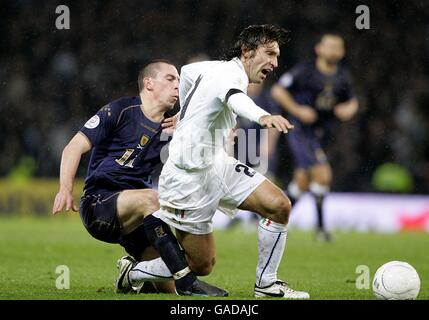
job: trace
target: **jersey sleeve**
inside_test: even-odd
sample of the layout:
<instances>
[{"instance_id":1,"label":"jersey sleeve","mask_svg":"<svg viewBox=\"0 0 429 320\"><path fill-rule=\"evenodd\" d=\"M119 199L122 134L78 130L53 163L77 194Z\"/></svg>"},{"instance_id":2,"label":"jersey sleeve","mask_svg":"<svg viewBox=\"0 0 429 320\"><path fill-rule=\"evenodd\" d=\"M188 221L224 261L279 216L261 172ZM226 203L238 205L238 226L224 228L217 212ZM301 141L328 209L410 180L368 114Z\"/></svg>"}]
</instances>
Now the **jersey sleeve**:
<instances>
[{"instance_id":1,"label":"jersey sleeve","mask_svg":"<svg viewBox=\"0 0 429 320\"><path fill-rule=\"evenodd\" d=\"M95 146L105 139L109 134L109 133L113 131L116 126L118 118L117 110L110 104L108 104L100 109L97 113L88 120L80 130L89 140L92 146Z\"/></svg>"}]
</instances>

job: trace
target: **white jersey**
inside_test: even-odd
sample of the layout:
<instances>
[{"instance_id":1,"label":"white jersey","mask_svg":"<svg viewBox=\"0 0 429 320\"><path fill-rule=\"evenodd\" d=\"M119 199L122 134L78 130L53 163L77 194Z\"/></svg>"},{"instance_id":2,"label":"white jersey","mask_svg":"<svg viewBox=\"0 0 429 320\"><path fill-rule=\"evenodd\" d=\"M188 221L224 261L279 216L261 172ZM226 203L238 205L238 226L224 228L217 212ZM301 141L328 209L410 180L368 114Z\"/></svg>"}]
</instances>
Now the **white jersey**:
<instances>
[{"instance_id":1,"label":"white jersey","mask_svg":"<svg viewBox=\"0 0 429 320\"><path fill-rule=\"evenodd\" d=\"M186 170L198 170L210 167L219 156L225 154L224 141L236 124L236 115L226 102L226 95L232 89L236 89L246 94L249 81L243 65L237 57L229 61L213 61L199 62L183 66L181 70L179 93L181 108L179 120L169 147L169 161L177 167Z\"/></svg>"}]
</instances>

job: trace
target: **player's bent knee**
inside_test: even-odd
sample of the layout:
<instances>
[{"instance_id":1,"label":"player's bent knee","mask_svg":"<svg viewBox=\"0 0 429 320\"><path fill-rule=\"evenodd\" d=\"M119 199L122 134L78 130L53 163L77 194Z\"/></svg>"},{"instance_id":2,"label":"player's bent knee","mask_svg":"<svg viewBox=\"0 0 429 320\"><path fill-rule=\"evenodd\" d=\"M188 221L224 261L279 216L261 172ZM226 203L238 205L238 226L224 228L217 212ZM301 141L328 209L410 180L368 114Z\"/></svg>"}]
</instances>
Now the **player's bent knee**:
<instances>
[{"instance_id":1,"label":"player's bent knee","mask_svg":"<svg viewBox=\"0 0 429 320\"><path fill-rule=\"evenodd\" d=\"M280 196L275 198L272 202L273 213L272 216L271 220L275 222L283 224L287 224L288 222L291 210L291 203L289 199L285 196Z\"/></svg>"},{"instance_id":2,"label":"player's bent knee","mask_svg":"<svg viewBox=\"0 0 429 320\"><path fill-rule=\"evenodd\" d=\"M206 276L210 274L216 262L215 256L210 259L206 259L199 261L195 262L191 261L189 263L191 270L199 276Z\"/></svg>"},{"instance_id":3,"label":"player's bent knee","mask_svg":"<svg viewBox=\"0 0 429 320\"><path fill-rule=\"evenodd\" d=\"M143 212L144 216L150 215L151 214L159 209L159 205L158 196L157 192L151 189L146 189L142 191L144 192L142 202L143 200L144 205L142 207Z\"/></svg>"}]
</instances>

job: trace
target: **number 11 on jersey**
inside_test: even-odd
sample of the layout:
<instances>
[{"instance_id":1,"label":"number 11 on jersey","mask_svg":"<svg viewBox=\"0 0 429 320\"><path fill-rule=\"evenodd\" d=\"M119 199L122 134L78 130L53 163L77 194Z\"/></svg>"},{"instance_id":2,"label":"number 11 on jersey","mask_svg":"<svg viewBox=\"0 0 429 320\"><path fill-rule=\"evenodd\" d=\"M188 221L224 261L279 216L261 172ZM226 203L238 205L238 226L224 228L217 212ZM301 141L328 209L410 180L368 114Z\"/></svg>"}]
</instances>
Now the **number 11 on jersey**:
<instances>
[{"instance_id":1,"label":"number 11 on jersey","mask_svg":"<svg viewBox=\"0 0 429 320\"><path fill-rule=\"evenodd\" d=\"M117 159L115 160L119 165L124 166L124 165L128 167L133 168L133 163L134 159L131 160L126 163L126 162L130 157L133 153L135 149L126 149L125 153L124 153L120 159Z\"/></svg>"}]
</instances>

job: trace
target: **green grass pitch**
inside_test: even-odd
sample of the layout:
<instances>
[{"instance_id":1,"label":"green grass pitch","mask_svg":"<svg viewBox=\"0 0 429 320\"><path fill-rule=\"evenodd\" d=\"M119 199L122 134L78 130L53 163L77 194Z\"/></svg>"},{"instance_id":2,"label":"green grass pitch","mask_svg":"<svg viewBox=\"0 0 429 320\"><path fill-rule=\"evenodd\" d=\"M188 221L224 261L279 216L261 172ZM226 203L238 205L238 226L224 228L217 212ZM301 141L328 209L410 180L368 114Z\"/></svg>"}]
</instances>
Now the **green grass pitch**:
<instances>
[{"instance_id":1,"label":"green grass pitch","mask_svg":"<svg viewBox=\"0 0 429 320\"><path fill-rule=\"evenodd\" d=\"M118 295L113 293L113 283L116 276L116 260L125 254L120 246L102 243L90 237L82 226L77 214L63 214L59 216L46 218L0 218L0 300L11 299L190 299L167 294L151 295ZM313 299L374 299L371 290L357 289L355 283L357 278L356 267L360 265L368 265L371 279L379 265L391 260L407 261L418 270L421 280L421 290L418 299L429 299L429 235L424 233L379 234L369 233L351 233L339 232L335 233L336 241L330 244L316 242L313 238L314 234L291 229L289 233L285 254L279 270L279 278L286 280L295 288L308 291ZM228 231L216 231L217 262L212 274L204 279L229 290L231 299L252 299L257 253L256 231L246 231L236 228ZM55 285L58 275L55 268L60 265L67 265L70 271L70 289L58 290Z\"/></svg>"}]
</instances>

